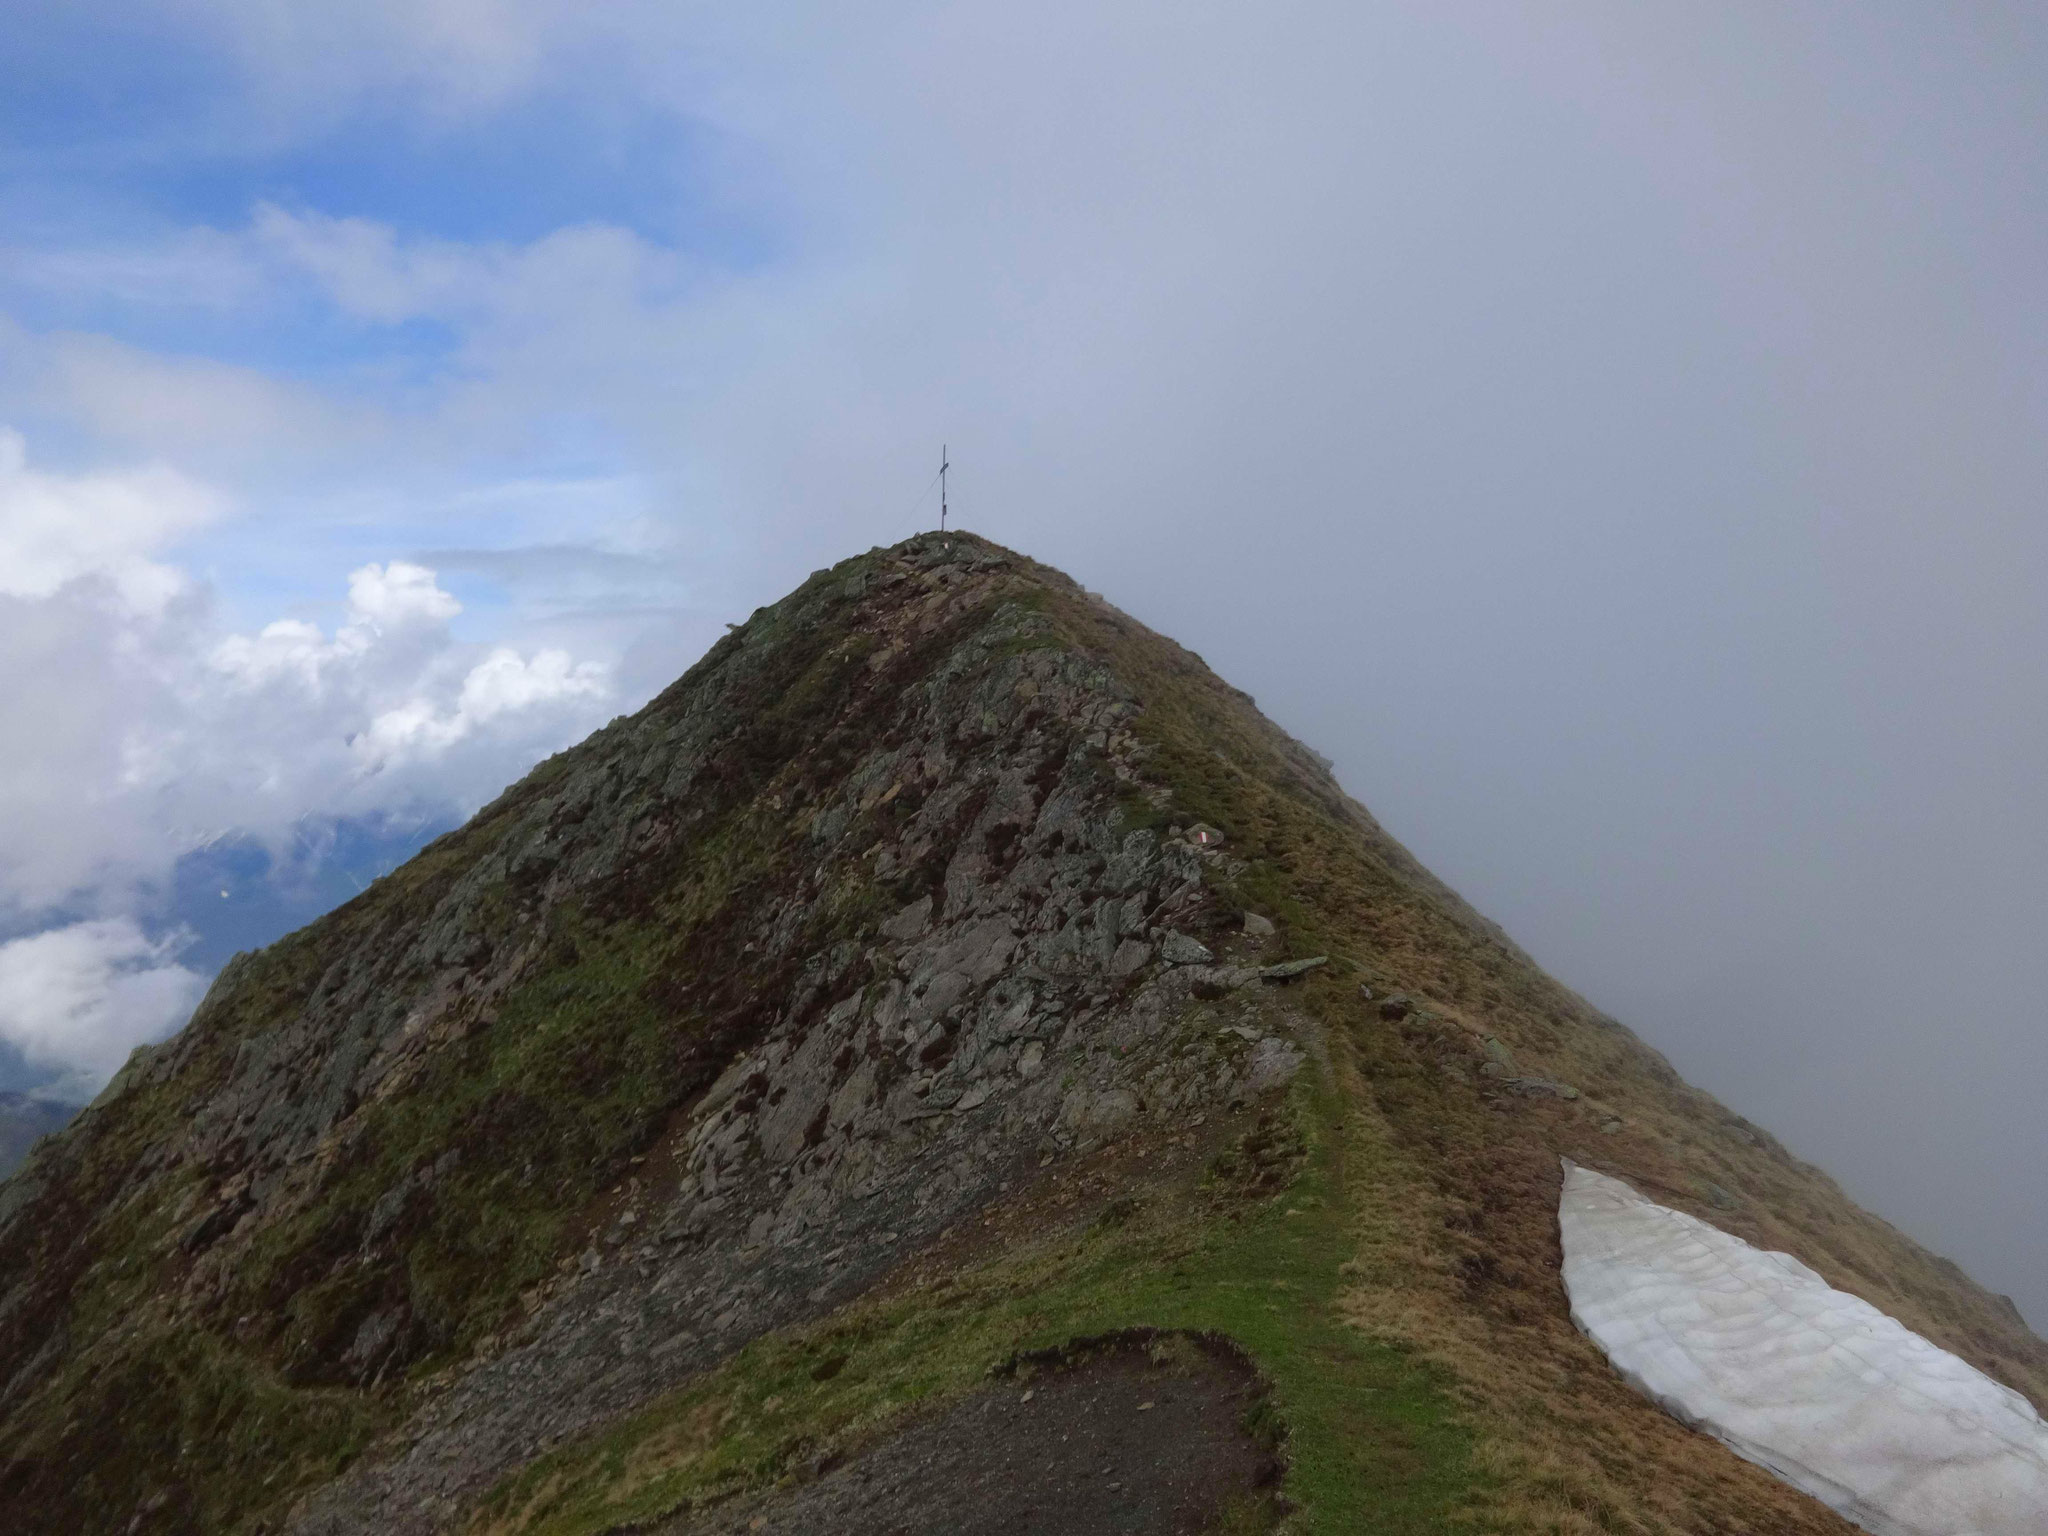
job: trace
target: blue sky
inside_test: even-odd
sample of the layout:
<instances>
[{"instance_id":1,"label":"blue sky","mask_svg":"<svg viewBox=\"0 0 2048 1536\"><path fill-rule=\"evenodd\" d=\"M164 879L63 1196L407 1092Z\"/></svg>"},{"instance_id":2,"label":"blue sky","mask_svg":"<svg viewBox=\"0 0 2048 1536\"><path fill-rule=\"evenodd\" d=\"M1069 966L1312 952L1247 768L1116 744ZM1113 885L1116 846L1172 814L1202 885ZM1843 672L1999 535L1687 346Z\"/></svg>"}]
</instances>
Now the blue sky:
<instances>
[{"instance_id":1,"label":"blue sky","mask_svg":"<svg viewBox=\"0 0 2048 1536\"><path fill-rule=\"evenodd\" d=\"M232 228L259 202L371 219L456 241L527 241L569 224L599 222L632 229L650 239L739 261L759 259L768 232L718 197L711 184L721 138L710 126L628 91L606 91L589 79L538 77L477 97L436 100L433 81L375 68L297 110L273 97L288 81L265 82L261 62L238 44L232 8L108 5L46 9L0 38L0 61L13 85L0 107L10 220L28 221L45 238L155 233L193 223ZM366 43L375 50L393 46L372 27Z\"/></svg>"},{"instance_id":2,"label":"blue sky","mask_svg":"<svg viewBox=\"0 0 2048 1536\"><path fill-rule=\"evenodd\" d=\"M33 747L0 759L0 1077L88 1092L132 1044L175 1028L225 951L299 922L550 753L664 686L733 620L831 560L914 531L939 442L951 443L962 520L1061 567L1199 651L1314 747L1395 832L1543 961L1883 1212L2047 1316L2043 1123L2031 1088L2048 1072L2048 822L2037 767L2047 754L2048 435L2048 33L2036 6L1758 1L1683 12L1628 4L1090 5L723 8L556 0L104 0L16 17L0 50L0 733Z\"/></svg>"}]
</instances>

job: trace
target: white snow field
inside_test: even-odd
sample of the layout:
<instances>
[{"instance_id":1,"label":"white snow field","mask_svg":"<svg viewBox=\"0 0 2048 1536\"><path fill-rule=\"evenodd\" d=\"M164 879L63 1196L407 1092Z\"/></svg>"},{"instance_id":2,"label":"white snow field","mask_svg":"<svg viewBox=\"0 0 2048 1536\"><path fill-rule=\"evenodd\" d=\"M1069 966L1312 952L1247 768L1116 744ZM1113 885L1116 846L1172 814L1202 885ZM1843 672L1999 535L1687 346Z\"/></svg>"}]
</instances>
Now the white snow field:
<instances>
[{"instance_id":1,"label":"white snow field","mask_svg":"<svg viewBox=\"0 0 2048 1536\"><path fill-rule=\"evenodd\" d=\"M1655 1204L1622 1182L1567 1162L1560 1211L1564 1279L1574 1323L1600 1347L1625 1380L1671 1412L1878 1536L2044 1536L2048 1531L2048 1428L2026 1400L1783 1253L1760 1250L1687 1214Z\"/></svg>"}]
</instances>

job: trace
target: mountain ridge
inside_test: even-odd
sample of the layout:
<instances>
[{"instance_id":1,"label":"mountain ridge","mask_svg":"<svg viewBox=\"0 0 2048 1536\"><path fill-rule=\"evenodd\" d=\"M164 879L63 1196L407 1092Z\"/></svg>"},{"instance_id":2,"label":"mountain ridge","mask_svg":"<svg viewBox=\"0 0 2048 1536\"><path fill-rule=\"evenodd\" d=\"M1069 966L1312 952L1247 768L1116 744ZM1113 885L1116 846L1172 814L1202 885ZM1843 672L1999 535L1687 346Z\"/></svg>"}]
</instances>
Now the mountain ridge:
<instances>
[{"instance_id":1,"label":"mountain ridge","mask_svg":"<svg viewBox=\"0 0 2048 1536\"><path fill-rule=\"evenodd\" d=\"M1260 1494L1246 1517L1332 1531L1369 1506L1388 1529L1849 1529L1627 1392L1564 1317L1555 1269L1560 1152L1809 1263L2039 1403L2048 1397L2048 1352L1998 1300L1882 1223L1555 981L1383 832L1328 771L1199 661L1061 575L969 534L927 535L839 563L740 625L650 705L541 765L470 821L327 917L224 970L183 1035L137 1055L90 1110L0 1189L0 1495L46 1530L603 1530L681 1520L809 1480L1023 1352L1134 1327L1229 1335L1270 1378L1288 1449L1288 1513Z\"/></svg>"}]
</instances>

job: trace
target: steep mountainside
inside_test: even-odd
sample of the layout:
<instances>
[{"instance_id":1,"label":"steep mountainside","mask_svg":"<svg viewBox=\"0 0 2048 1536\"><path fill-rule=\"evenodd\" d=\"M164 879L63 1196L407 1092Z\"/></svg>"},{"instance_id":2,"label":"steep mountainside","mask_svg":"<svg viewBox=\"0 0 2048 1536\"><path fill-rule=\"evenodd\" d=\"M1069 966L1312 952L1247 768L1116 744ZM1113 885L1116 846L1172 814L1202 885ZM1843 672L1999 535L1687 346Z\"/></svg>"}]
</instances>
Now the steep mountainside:
<instances>
[{"instance_id":1,"label":"steep mountainside","mask_svg":"<svg viewBox=\"0 0 2048 1536\"><path fill-rule=\"evenodd\" d=\"M2034 1399L2048 1404L2048 1351L2006 1304L1874 1218L1537 967L1387 838L1327 771L1189 653L1032 561L955 533L849 559L735 629L661 698L538 768L464 827L326 918L225 970L184 1034L135 1058L93 1107L0 1189L0 1503L23 1532L852 1530L943 1484L959 1509L1104 1509L1103 1529L1843 1533L1841 1520L1633 1395L1570 1324L1557 1268L1560 1153L1763 1245L1783 1249ZM1180 1506L1163 1448L1200 1441L1214 1487ZM945 1458L967 1442L993 1447L971 1468Z\"/></svg>"}]
</instances>

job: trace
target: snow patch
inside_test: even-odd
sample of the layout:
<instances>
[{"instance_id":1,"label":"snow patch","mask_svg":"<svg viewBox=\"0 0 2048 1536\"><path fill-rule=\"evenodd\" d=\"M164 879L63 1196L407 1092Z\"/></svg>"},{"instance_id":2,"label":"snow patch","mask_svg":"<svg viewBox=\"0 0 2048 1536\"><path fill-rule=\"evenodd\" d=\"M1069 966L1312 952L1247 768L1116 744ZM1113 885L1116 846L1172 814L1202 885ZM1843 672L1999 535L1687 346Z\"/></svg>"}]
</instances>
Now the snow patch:
<instances>
[{"instance_id":1,"label":"snow patch","mask_svg":"<svg viewBox=\"0 0 2048 1536\"><path fill-rule=\"evenodd\" d=\"M1760 1250L1696 1218L1658 1205L1624 1183L1567 1162L1560 1212L1564 1280L1574 1323L1600 1347L1625 1380L1671 1412L1878 1536L2040 1536L2048 1527L2048 1428L2028 1401L1783 1253Z\"/></svg>"}]
</instances>

